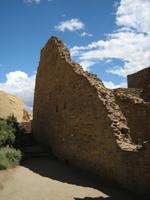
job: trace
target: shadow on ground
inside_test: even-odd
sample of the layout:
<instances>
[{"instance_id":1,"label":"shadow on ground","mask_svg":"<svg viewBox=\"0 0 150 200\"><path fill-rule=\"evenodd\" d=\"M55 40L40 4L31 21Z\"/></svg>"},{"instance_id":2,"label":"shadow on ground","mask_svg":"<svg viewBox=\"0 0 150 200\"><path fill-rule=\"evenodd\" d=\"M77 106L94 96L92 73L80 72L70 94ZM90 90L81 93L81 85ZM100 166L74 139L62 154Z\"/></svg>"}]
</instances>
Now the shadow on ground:
<instances>
[{"instance_id":1,"label":"shadow on ground","mask_svg":"<svg viewBox=\"0 0 150 200\"><path fill-rule=\"evenodd\" d=\"M110 197L103 198L105 197L95 197L97 198L90 197L78 198L74 198L74 200L101 200L105 199L112 200L142 200L140 199L144 200L144 197L138 197L123 190L114 187L114 186L101 182L95 177L88 174L87 173L73 167L54 159L42 158L31 158L33 159L28 159L23 162L22 165L27 168L40 175L48 178L62 182L63 182L74 185L93 188L98 190L104 193Z\"/></svg>"},{"instance_id":2,"label":"shadow on ground","mask_svg":"<svg viewBox=\"0 0 150 200\"><path fill-rule=\"evenodd\" d=\"M74 200L102 200L107 199L105 200L109 199L108 200L112 198L107 197L109 198L98 197L94 198L88 197L84 197L86 198L74 198Z\"/></svg>"}]
</instances>

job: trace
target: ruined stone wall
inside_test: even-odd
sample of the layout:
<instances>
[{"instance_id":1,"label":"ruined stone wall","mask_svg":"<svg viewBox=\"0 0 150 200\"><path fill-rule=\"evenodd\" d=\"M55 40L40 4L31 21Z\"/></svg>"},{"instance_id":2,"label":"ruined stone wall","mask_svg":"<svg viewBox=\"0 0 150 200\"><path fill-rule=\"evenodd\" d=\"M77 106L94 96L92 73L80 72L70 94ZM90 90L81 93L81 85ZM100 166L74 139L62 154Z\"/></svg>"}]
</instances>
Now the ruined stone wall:
<instances>
[{"instance_id":1,"label":"ruined stone wall","mask_svg":"<svg viewBox=\"0 0 150 200\"><path fill-rule=\"evenodd\" d=\"M144 88L148 86L149 84L150 86L150 67L148 68L147 68L133 74L127 76L128 83L128 87L131 88Z\"/></svg>"},{"instance_id":2,"label":"ruined stone wall","mask_svg":"<svg viewBox=\"0 0 150 200\"><path fill-rule=\"evenodd\" d=\"M143 91L144 90L132 89L132 90L127 88L125 89L115 89L114 92L116 99L116 103L119 105L121 110L124 114L126 118L131 131L131 135L134 142L141 144L144 142L150 141L150 103L145 101L141 98Z\"/></svg>"},{"instance_id":3,"label":"ruined stone wall","mask_svg":"<svg viewBox=\"0 0 150 200\"><path fill-rule=\"evenodd\" d=\"M143 150L141 150L142 146L134 144L130 135L130 129L127 123L128 123L124 114L116 102L115 96L113 91L106 89L100 80L99 80L93 75L83 71L79 65L71 61L68 50L64 46L62 42L53 36L41 51L41 57L37 73L34 102L32 132L39 143L49 146L58 157L84 169L92 171L107 179L119 184L123 187L136 191L145 195L149 195L150 173L149 174L150 165L149 156L150 150L149 143L146 143Z\"/></svg>"}]
</instances>

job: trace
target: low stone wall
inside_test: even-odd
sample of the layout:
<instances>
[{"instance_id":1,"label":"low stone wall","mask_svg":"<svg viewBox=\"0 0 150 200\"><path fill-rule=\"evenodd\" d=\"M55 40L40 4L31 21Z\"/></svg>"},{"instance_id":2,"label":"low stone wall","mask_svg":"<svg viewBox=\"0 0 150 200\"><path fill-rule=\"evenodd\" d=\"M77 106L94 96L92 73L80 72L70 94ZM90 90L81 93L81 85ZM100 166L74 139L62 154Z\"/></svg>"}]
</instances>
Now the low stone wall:
<instances>
[{"instance_id":1,"label":"low stone wall","mask_svg":"<svg viewBox=\"0 0 150 200\"><path fill-rule=\"evenodd\" d=\"M121 108L118 103L114 92L105 88L102 82L93 75L82 70L81 66L71 61L70 56L68 51L60 40L54 37L52 37L41 51L41 56L36 79L36 83L34 101L33 118L32 129L34 136L39 143L50 147L55 155L64 160L84 169L91 171L106 179L110 180L115 183L130 190L143 194L145 196L150 196L149 188L150 182L150 162L149 158L150 152L150 146L148 142L143 145L134 143L131 137L130 128L126 114Z\"/></svg>"}]
</instances>

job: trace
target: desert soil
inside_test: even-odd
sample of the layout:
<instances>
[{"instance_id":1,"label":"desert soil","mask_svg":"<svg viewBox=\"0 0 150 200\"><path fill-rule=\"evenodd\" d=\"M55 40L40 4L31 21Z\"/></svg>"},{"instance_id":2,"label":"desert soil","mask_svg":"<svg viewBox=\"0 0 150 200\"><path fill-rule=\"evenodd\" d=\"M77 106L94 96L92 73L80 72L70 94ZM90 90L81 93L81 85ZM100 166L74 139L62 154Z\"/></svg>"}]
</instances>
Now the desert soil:
<instances>
[{"instance_id":1,"label":"desert soil","mask_svg":"<svg viewBox=\"0 0 150 200\"><path fill-rule=\"evenodd\" d=\"M87 200L101 200L105 199L112 200L137 200L137 198L126 192L109 186L102 183L97 183L92 176L90 177L86 174L74 168L55 160L44 158L32 158L24 162L22 166L19 166L13 169L6 170L0 171L0 200L78 200L82 199Z\"/></svg>"}]
</instances>

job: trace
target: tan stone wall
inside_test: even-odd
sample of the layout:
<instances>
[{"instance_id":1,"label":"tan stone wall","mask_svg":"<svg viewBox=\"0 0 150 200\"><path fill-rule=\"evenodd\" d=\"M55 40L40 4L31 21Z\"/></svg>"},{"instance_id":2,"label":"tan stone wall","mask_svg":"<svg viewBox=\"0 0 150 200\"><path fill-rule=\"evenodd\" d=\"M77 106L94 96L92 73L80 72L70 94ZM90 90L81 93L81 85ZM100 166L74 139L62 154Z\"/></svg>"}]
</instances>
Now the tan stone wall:
<instances>
[{"instance_id":1,"label":"tan stone wall","mask_svg":"<svg viewBox=\"0 0 150 200\"><path fill-rule=\"evenodd\" d=\"M114 90L114 92L116 97L116 101L118 105L119 105L121 110L124 114L126 118L131 131L131 133L130 133L134 142L142 144L144 142L150 141L150 103L145 101L139 97L141 97L142 90L135 90L140 93L139 94L135 96L130 90L130 89L127 88L123 90L117 89Z\"/></svg>"},{"instance_id":2,"label":"tan stone wall","mask_svg":"<svg viewBox=\"0 0 150 200\"><path fill-rule=\"evenodd\" d=\"M149 195L150 174L149 172L150 166L149 156L150 150L149 143L147 143L144 150L140 150L141 146L134 144L130 136L130 129L127 125L127 121L125 116L120 108L116 103L113 91L106 89L100 80L99 80L93 75L83 71L80 66L74 63L70 60L69 53L62 43L56 38L51 38L41 52L41 57L36 80L32 130L37 141L42 144L50 146L54 154L60 158L80 167L94 172L105 178L117 183L121 186L137 192Z\"/></svg>"},{"instance_id":3,"label":"tan stone wall","mask_svg":"<svg viewBox=\"0 0 150 200\"><path fill-rule=\"evenodd\" d=\"M150 67L148 68L147 68L133 74L127 76L128 82L128 87L131 88L143 88L149 85L150 85Z\"/></svg>"}]
</instances>

